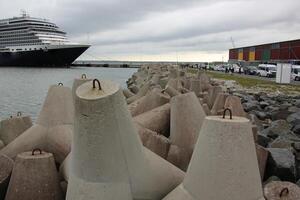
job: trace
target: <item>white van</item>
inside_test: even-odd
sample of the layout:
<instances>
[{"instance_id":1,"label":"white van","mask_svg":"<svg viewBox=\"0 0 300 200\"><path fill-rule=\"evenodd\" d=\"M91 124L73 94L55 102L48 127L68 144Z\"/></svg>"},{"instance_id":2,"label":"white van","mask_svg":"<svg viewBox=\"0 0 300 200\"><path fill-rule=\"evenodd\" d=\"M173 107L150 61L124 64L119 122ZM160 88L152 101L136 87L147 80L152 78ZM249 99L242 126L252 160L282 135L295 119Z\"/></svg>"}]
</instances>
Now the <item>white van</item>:
<instances>
[{"instance_id":1,"label":"white van","mask_svg":"<svg viewBox=\"0 0 300 200\"><path fill-rule=\"evenodd\" d=\"M257 74L258 76L267 77L276 77L276 72L277 66L272 64L260 64L259 66L258 64Z\"/></svg>"},{"instance_id":2,"label":"white van","mask_svg":"<svg viewBox=\"0 0 300 200\"><path fill-rule=\"evenodd\" d=\"M300 65L292 65L291 79L295 81L300 81Z\"/></svg>"}]
</instances>

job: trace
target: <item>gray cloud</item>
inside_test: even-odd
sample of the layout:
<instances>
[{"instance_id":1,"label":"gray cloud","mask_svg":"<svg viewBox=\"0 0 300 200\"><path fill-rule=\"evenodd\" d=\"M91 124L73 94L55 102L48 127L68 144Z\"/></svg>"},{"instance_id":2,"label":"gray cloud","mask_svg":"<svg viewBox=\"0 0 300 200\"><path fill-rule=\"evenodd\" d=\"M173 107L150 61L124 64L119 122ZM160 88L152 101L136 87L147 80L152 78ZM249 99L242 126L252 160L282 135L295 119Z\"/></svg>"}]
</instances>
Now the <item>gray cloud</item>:
<instances>
[{"instance_id":1,"label":"gray cloud","mask_svg":"<svg viewBox=\"0 0 300 200\"><path fill-rule=\"evenodd\" d=\"M237 46L248 45L283 40L294 39L298 37L300 29L299 21L300 17L298 10L300 4L298 0L257 0L218 0L214 1L204 0L112 0L42 0L30 0L26 1L17 0L13 1L0 2L0 10L4 17L9 17L13 14L17 15L20 9L26 9L33 16L50 18L68 32L71 39L82 43L89 42L94 46L85 55L92 54L101 57L135 56L144 55L168 55L176 53L187 54L202 52L206 54L216 54L220 53L227 54L227 49L232 47L229 37L233 37Z\"/></svg>"}]
</instances>

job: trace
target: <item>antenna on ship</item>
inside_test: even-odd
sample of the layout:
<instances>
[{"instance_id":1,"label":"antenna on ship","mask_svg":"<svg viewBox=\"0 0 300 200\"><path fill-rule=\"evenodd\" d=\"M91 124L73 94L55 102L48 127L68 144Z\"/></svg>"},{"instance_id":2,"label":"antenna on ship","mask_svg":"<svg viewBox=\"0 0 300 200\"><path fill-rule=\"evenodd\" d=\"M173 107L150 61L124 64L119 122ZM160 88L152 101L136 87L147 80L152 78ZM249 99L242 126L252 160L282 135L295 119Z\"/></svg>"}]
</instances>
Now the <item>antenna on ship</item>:
<instances>
[{"instance_id":1,"label":"antenna on ship","mask_svg":"<svg viewBox=\"0 0 300 200\"><path fill-rule=\"evenodd\" d=\"M21 13L22 18L23 17L27 17L28 15L26 11L27 10L21 9L20 11Z\"/></svg>"}]
</instances>

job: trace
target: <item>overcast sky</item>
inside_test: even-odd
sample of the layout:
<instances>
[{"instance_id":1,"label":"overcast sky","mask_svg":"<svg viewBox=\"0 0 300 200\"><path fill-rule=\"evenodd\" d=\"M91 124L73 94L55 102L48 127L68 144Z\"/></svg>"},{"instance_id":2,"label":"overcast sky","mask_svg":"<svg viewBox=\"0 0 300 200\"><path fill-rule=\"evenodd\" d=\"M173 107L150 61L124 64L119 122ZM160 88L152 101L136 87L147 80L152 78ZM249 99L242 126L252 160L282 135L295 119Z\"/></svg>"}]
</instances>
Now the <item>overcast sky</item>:
<instances>
[{"instance_id":1,"label":"overcast sky","mask_svg":"<svg viewBox=\"0 0 300 200\"><path fill-rule=\"evenodd\" d=\"M92 44L92 47L80 58L85 59L118 60L152 60L207 61L228 59L228 49L232 47L231 36L236 47L300 38L300 0L169 0L8 0L0 0L0 7L1 19L20 15L20 10L24 8L31 16L46 18L55 23L68 33L68 37L75 42Z\"/></svg>"}]
</instances>

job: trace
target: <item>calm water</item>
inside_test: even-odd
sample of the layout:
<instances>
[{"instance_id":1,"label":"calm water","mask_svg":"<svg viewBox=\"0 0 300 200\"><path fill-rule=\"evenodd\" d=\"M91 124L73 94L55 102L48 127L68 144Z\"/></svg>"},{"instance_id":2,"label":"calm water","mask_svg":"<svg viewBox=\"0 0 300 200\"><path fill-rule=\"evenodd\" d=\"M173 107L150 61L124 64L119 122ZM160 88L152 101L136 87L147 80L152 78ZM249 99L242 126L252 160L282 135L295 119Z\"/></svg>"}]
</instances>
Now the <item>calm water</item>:
<instances>
[{"instance_id":1,"label":"calm water","mask_svg":"<svg viewBox=\"0 0 300 200\"><path fill-rule=\"evenodd\" d=\"M19 110L26 115L30 115L34 121L39 112L47 93L49 86L61 82L66 86L71 87L74 78L81 77L81 74L85 73L88 78L110 79L119 83L122 87L126 87L126 80L138 69L116 68L95 68L78 67L74 68L0 68L0 120L16 114Z\"/></svg>"}]
</instances>

